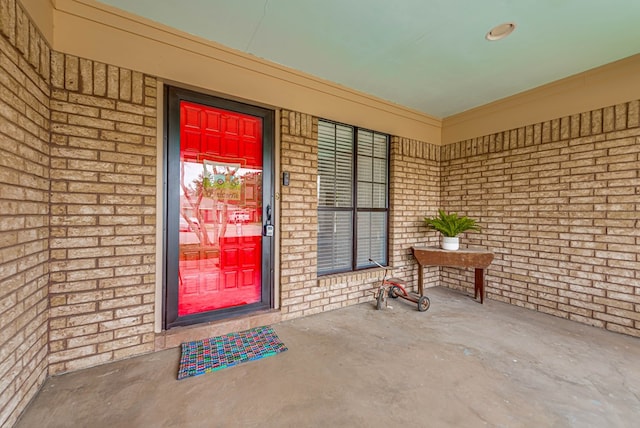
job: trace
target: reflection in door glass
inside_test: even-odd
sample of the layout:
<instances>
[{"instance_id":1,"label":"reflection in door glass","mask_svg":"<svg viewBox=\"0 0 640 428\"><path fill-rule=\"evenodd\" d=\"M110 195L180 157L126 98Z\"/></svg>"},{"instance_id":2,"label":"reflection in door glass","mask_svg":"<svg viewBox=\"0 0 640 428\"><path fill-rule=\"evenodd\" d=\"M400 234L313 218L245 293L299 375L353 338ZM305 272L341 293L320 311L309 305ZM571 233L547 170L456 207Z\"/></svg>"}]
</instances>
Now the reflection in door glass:
<instances>
[{"instance_id":1,"label":"reflection in door glass","mask_svg":"<svg viewBox=\"0 0 640 428\"><path fill-rule=\"evenodd\" d=\"M179 244L180 248L178 316L261 302L262 178L262 148L260 119L182 101L181 106L180 189Z\"/></svg>"}]
</instances>

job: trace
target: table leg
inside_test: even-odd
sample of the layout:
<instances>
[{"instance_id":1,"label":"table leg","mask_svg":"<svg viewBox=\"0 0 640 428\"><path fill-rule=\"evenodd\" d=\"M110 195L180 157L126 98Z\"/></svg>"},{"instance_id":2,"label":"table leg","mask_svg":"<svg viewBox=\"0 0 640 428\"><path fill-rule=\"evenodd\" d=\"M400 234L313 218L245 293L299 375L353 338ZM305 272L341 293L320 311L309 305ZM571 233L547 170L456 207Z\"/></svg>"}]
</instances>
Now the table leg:
<instances>
[{"instance_id":1,"label":"table leg","mask_svg":"<svg viewBox=\"0 0 640 428\"><path fill-rule=\"evenodd\" d=\"M480 303L483 304L484 300L484 269L480 268L475 268L475 281L474 294L474 298L478 298L478 292L480 295Z\"/></svg>"},{"instance_id":2,"label":"table leg","mask_svg":"<svg viewBox=\"0 0 640 428\"><path fill-rule=\"evenodd\" d=\"M419 264L418 267L418 292L419 296L423 296L423 266Z\"/></svg>"}]
</instances>

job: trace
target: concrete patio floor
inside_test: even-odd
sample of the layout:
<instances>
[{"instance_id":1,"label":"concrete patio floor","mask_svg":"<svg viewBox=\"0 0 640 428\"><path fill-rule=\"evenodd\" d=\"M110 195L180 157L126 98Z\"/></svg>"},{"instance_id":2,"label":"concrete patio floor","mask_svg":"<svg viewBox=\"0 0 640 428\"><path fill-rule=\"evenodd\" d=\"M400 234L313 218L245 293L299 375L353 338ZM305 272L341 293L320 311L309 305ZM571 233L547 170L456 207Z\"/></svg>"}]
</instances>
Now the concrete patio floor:
<instances>
[{"instance_id":1,"label":"concrete patio floor","mask_svg":"<svg viewBox=\"0 0 640 428\"><path fill-rule=\"evenodd\" d=\"M340 427L637 427L640 416L640 340L493 301L481 305L462 293L441 288L430 288L431 308L423 314L406 301L392 301L390 310L376 311L372 302L274 325L275 330L290 350L282 354L193 378L176 381L180 353L178 348L50 378L19 421L16 427Z\"/></svg>"}]
</instances>

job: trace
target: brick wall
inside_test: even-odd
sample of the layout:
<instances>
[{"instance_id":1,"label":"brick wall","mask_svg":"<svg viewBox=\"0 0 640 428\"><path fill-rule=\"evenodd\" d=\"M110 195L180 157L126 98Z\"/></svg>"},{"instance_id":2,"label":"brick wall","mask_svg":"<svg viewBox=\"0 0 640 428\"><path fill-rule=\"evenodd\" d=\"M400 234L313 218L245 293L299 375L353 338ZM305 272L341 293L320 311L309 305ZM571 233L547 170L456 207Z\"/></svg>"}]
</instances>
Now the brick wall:
<instances>
[{"instance_id":1,"label":"brick wall","mask_svg":"<svg viewBox=\"0 0 640 428\"><path fill-rule=\"evenodd\" d=\"M633 101L448 145L442 148L442 191L444 208L479 218L484 229L483 233L463 236L463 244L488 248L495 252L496 258L487 275L488 294L490 298L629 335L640 336L640 149L640 101ZM442 281L451 287L470 291L471 274L444 268Z\"/></svg>"},{"instance_id":2,"label":"brick wall","mask_svg":"<svg viewBox=\"0 0 640 428\"><path fill-rule=\"evenodd\" d=\"M47 301L49 242L49 90L48 85L50 49L19 4L12 0L1 0L0 5L0 426L11 426L45 380L47 373L47 324L48 310Z\"/></svg>"},{"instance_id":3,"label":"brick wall","mask_svg":"<svg viewBox=\"0 0 640 428\"><path fill-rule=\"evenodd\" d=\"M440 198L440 147L423 142L397 137L391 137L390 179L390 201L391 205L390 218L390 264L394 267L393 276L406 280L410 289L417 290L418 269L410 247L416 246L439 245L437 236L429 232L423 222L424 216L431 216L438 209ZM438 285L439 267L425 267L424 272L424 283L425 287Z\"/></svg>"},{"instance_id":4,"label":"brick wall","mask_svg":"<svg viewBox=\"0 0 640 428\"><path fill-rule=\"evenodd\" d=\"M154 345L155 238L156 192L156 79L132 71L55 52L52 56L51 141L51 198L50 374L54 374L91 366L151 351Z\"/></svg>"}]
</instances>

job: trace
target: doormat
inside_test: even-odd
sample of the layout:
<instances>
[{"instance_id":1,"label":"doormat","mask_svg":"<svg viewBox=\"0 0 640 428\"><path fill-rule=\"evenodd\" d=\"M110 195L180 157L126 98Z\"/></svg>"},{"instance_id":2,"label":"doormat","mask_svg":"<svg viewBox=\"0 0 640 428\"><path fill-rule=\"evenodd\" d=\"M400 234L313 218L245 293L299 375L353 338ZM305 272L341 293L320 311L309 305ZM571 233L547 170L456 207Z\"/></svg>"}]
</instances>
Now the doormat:
<instances>
[{"instance_id":1,"label":"doormat","mask_svg":"<svg viewBox=\"0 0 640 428\"><path fill-rule=\"evenodd\" d=\"M267 357L286 351L286 347L271 327L267 326L263 326L239 332L196 341L182 343L182 351L178 376L178 380L215 371L249 361Z\"/></svg>"}]
</instances>

